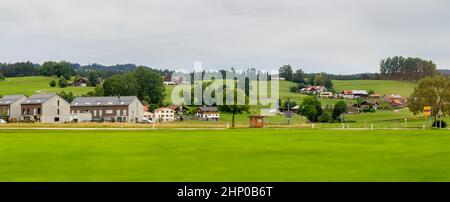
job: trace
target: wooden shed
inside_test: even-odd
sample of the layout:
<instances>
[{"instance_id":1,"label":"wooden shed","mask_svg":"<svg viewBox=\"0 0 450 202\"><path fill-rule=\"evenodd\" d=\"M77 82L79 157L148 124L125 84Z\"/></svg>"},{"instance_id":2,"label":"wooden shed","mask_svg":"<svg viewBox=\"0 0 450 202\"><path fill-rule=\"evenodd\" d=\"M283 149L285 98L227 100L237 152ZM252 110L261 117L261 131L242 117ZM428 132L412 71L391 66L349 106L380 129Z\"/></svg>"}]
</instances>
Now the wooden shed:
<instances>
[{"instance_id":1,"label":"wooden shed","mask_svg":"<svg viewBox=\"0 0 450 202\"><path fill-rule=\"evenodd\" d=\"M252 128L263 128L264 126L264 116L256 115L252 116L249 116L249 127Z\"/></svg>"}]
</instances>

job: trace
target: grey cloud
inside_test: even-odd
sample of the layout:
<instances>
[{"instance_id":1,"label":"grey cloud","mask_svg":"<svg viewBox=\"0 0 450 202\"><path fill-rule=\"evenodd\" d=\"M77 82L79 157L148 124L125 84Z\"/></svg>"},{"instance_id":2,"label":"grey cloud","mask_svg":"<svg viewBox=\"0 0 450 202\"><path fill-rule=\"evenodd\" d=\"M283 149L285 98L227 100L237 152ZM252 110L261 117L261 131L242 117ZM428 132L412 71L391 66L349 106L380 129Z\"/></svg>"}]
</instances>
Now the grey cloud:
<instances>
[{"instance_id":1,"label":"grey cloud","mask_svg":"<svg viewBox=\"0 0 450 202\"><path fill-rule=\"evenodd\" d=\"M85 63L96 62L108 64L132 62L160 68L192 68L192 62L201 60L207 68L224 68L233 66L239 68L255 67L263 69L277 68L285 63L303 68L307 71L321 71L337 73L376 72L380 58L396 55L414 56L432 59L442 68L450 68L450 42L447 38L450 32L448 7L450 2L442 0L421 1L355 0L308 0L302 1L276 0L153 0L149 1L131 0L126 1L110 0L0 0L0 60L7 62L29 59L35 62L42 62L46 60L67 60Z\"/></svg>"}]
</instances>

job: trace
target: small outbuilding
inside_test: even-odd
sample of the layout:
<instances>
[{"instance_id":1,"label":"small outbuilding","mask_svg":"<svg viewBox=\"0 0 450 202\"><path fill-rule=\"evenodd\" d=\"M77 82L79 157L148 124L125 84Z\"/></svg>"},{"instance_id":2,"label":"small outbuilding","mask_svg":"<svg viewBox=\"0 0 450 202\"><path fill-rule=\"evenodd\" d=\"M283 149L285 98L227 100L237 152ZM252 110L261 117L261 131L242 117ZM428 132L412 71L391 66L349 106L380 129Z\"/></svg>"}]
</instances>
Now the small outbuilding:
<instances>
[{"instance_id":1,"label":"small outbuilding","mask_svg":"<svg viewBox=\"0 0 450 202\"><path fill-rule=\"evenodd\" d=\"M264 116L256 115L252 116L249 116L249 127L252 128L263 128L264 126Z\"/></svg>"}]
</instances>

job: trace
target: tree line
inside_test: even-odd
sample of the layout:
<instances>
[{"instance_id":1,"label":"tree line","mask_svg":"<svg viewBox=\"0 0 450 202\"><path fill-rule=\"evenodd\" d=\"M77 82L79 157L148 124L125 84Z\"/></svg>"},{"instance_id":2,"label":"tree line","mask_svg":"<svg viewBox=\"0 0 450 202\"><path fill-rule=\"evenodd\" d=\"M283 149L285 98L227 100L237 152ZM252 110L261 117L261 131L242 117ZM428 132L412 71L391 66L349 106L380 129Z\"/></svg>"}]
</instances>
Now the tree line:
<instances>
[{"instance_id":1,"label":"tree line","mask_svg":"<svg viewBox=\"0 0 450 202\"><path fill-rule=\"evenodd\" d=\"M432 76L437 74L436 65L433 61L429 60L425 60L420 58L404 57L400 56L394 56L396 57L391 57L381 60L380 65L380 75L382 79L399 80L412 81L416 81L420 79L428 76Z\"/></svg>"},{"instance_id":2,"label":"tree line","mask_svg":"<svg viewBox=\"0 0 450 202\"><path fill-rule=\"evenodd\" d=\"M119 64L108 66L95 63L86 65L81 65L77 63L73 63L66 61L47 61L42 64L33 63L29 61L26 62L6 63L0 63L0 78L5 77L13 77L36 76L55 76L69 80L71 76L80 76L87 77L91 72L95 72L98 77L104 78L108 78L118 74L125 74L132 71L140 67L134 64ZM172 74L174 71L166 69L162 70L158 69L154 69L147 67L159 75L163 76Z\"/></svg>"},{"instance_id":3,"label":"tree line","mask_svg":"<svg viewBox=\"0 0 450 202\"><path fill-rule=\"evenodd\" d=\"M28 62L8 63L0 63L0 75L4 77L14 77L33 76L37 76L41 74L38 70L39 65L31 63L32 62L26 61Z\"/></svg>"}]
</instances>

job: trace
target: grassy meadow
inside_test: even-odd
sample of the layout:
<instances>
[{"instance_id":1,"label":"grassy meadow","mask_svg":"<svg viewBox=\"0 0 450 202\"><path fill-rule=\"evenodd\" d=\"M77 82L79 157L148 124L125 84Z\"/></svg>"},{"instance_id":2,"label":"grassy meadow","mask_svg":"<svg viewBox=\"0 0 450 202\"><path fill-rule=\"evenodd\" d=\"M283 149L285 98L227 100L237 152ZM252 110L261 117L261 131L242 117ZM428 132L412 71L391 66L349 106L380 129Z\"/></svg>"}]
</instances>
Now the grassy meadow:
<instances>
[{"instance_id":1,"label":"grassy meadow","mask_svg":"<svg viewBox=\"0 0 450 202\"><path fill-rule=\"evenodd\" d=\"M279 129L234 129L229 130L182 130L114 131L92 130L75 131L63 130L0 130L0 181L12 182L25 181L163 181L184 181L188 182L205 181L379 181L450 181L450 132L444 131L399 130L395 131L346 131Z\"/></svg>"},{"instance_id":2,"label":"grassy meadow","mask_svg":"<svg viewBox=\"0 0 450 202\"><path fill-rule=\"evenodd\" d=\"M34 77L23 77L7 78L3 81L0 81L0 95L23 94L29 96L39 93L51 93L64 91L67 92L71 92L75 95L83 95L94 89L91 87L68 87L64 88L54 87L50 87L49 82L53 80L57 81L59 78L51 77L36 76Z\"/></svg>"},{"instance_id":3,"label":"grassy meadow","mask_svg":"<svg viewBox=\"0 0 450 202\"><path fill-rule=\"evenodd\" d=\"M406 98L410 96L417 84L410 82L401 81L379 80L335 80L333 82L335 90L373 90L377 93L382 95L387 94L398 94Z\"/></svg>"}]
</instances>

